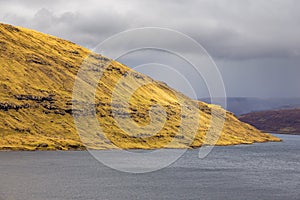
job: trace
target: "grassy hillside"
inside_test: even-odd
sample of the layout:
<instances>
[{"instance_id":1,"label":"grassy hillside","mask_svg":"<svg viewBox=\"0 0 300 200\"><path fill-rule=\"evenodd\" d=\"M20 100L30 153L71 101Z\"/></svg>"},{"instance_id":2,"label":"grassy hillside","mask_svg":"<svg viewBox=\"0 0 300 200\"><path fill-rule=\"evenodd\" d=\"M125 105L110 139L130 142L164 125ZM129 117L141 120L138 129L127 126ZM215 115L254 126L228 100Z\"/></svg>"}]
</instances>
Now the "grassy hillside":
<instances>
[{"instance_id":1,"label":"grassy hillside","mask_svg":"<svg viewBox=\"0 0 300 200\"><path fill-rule=\"evenodd\" d=\"M83 149L85 148L77 132L74 122L72 106L72 94L75 77L83 61L91 54L88 59L91 73L98 70L99 63L108 59L100 55L92 54L89 50L67 41L31 30L23 28L0 24L0 66L1 70L0 81L0 149L25 150ZM89 148L102 149L113 148L113 144L122 148L142 148L146 149L168 147L172 148L197 147L210 142L205 140L205 136L208 130L214 130L218 124L210 124L211 108L215 108L220 114L222 109L216 106L192 100L163 84L139 73L132 71L127 67L110 59L109 66L103 71L103 75L98 84L95 98L96 116L104 134L93 132L89 124L81 130L81 134L87 134L88 141L83 141ZM151 123L148 113L151 106L159 104L166 110L167 120L161 130L157 134L134 130L130 132L130 127L127 127L130 134L119 128L112 114L111 95L117 81L126 74L129 78L123 86L124 92L138 83L149 83L143 87L139 88L130 99L130 108L128 112L137 125L144 126ZM273 141L279 141L279 139L268 134L262 133L253 127L240 121L231 113L227 112L225 125L217 144L221 145ZM178 97L184 101L190 113L184 116L180 115L182 107L178 104ZM182 125L182 117L188 120L194 119L199 115L200 119L198 124ZM115 112L126 112L121 104ZM104 137L110 138L111 143L105 142ZM194 139L190 133L197 131ZM176 142L168 144L172 139ZM89 83L85 83L89 89ZM192 138L192 144L188 143Z\"/></svg>"},{"instance_id":2,"label":"grassy hillside","mask_svg":"<svg viewBox=\"0 0 300 200\"><path fill-rule=\"evenodd\" d=\"M296 134L300 134L300 108L296 108L294 109L290 109L272 110L256 112L246 114L239 117L242 121L249 123L261 130L268 132L279 133Z\"/></svg>"}]
</instances>

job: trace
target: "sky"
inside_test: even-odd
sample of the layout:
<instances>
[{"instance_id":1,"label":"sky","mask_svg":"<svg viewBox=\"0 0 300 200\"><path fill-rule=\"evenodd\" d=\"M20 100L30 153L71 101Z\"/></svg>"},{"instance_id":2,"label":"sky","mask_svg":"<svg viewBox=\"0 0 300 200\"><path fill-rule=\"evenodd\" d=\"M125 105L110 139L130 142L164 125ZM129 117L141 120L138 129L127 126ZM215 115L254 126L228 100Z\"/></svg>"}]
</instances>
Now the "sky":
<instances>
[{"instance_id":1,"label":"sky","mask_svg":"<svg viewBox=\"0 0 300 200\"><path fill-rule=\"evenodd\" d=\"M92 49L109 37L129 29L147 27L161 27L178 31L192 38L204 47L216 64L223 80L227 96L234 97L259 97L263 98L278 97L300 97L300 4L299 0L262 0L258 1L244 0L179 0L175 1L167 0L125 0L94 1L88 0L83 1L47 0L0 0L0 22L26 27L33 29L72 41L85 47ZM159 64L161 60L170 59L168 63L178 70L186 72L184 79L160 65L147 66L139 70L150 76L165 82L184 93L190 95L185 83L187 79L199 98L209 96L205 80L193 78L190 69L184 63L158 52L140 51L142 52L133 53L119 60L129 66L135 67L135 63L155 62ZM183 44L179 44L183 50L197 58L198 54Z\"/></svg>"}]
</instances>

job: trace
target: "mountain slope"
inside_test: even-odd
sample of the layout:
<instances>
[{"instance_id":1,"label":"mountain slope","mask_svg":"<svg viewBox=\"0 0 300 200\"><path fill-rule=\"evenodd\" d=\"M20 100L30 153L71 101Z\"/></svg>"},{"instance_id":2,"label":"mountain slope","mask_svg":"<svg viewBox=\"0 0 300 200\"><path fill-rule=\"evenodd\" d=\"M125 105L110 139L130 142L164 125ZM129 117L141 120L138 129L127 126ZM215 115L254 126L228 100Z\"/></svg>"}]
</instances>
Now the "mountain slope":
<instances>
[{"instance_id":1,"label":"mountain slope","mask_svg":"<svg viewBox=\"0 0 300 200\"><path fill-rule=\"evenodd\" d=\"M27 29L4 24L0 24L0 65L1 69L0 82L0 149L25 150L48 149L60 149L64 150L89 148L102 149L114 148L114 144L121 148L142 148L147 149L168 147L172 148L197 147L211 142L205 140L205 136L208 130L216 130L218 124L209 124L213 107L217 113L223 113L220 107L192 100L162 83L140 74L117 62L93 53L88 50L73 43L51 36ZM109 62L109 66L103 70L103 75L98 84L95 97L95 115L104 133L93 132L89 124L79 130L81 134L81 139L78 135L73 116L75 110L72 110L72 95L75 77L81 65L87 57L91 73L100 70L97 66L104 60ZM216 145L226 145L246 143L273 141L280 141L277 137L262 133L250 125L241 122L231 113L227 112L225 126ZM155 134L147 132L133 130L130 134L118 127L112 112L129 112L132 119L141 127L151 123L148 112L155 103L161 105L166 111L166 121L163 127ZM135 84L152 83L138 89L130 99L130 110L124 110L124 105L117 105L118 110L110 104L115 85L126 73L130 80L122 86L124 91L131 89ZM177 96L183 100L190 113L189 115L180 115L182 107L179 105ZM200 119L198 124L190 124L182 125L181 119L193 120L199 113ZM81 80L86 82L87 88L91 88L87 80ZM102 138L109 137L110 143ZM195 138L191 135L196 130ZM87 134L87 137L82 137L82 134ZM174 142L168 145L172 139ZM192 139L192 143L188 142Z\"/></svg>"},{"instance_id":2,"label":"mountain slope","mask_svg":"<svg viewBox=\"0 0 300 200\"><path fill-rule=\"evenodd\" d=\"M247 123L251 124L261 130L269 132L280 133L296 134L300 134L300 108L296 108L294 109L290 109L272 110L249 113L244 115L240 115L239 119Z\"/></svg>"}]
</instances>

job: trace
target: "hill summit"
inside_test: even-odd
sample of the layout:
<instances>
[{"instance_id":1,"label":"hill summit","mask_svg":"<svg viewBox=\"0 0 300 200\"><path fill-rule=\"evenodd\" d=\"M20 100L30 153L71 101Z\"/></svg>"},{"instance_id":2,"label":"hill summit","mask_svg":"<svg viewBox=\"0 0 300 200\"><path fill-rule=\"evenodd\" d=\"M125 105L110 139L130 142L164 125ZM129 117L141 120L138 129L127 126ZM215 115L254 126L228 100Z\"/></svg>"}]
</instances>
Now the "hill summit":
<instances>
[{"instance_id":1,"label":"hill summit","mask_svg":"<svg viewBox=\"0 0 300 200\"><path fill-rule=\"evenodd\" d=\"M210 123L212 109L216 110L216 114L225 112L225 123L216 145L249 144L255 142L280 141L281 140L269 134L262 133L254 127L240 121L231 113L225 111L220 107L193 100L174 90L162 82L156 81L147 76L134 71L122 64L94 53L87 49L68 41L32 30L0 23L0 65L1 69L0 82L0 149L5 150L62 150L91 148L96 149L108 149L116 147L129 149L134 148L146 149L163 148L175 148L198 147L210 143L206 138L209 130L218 130L218 124ZM91 71L99 70L97 67L102 60L109 60L109 65L105 69L96 89L95 98L95 103L92 105L95 111L92 115L96 117L102 132L93 132L89 124L82 125L79 131L74 123L74 116L85 117L79 113L82 112L71 107L75 103L72 99L74 82L81 65L88 58ZM120 127L112 113L127 114L140 128L151 124L152 118L149 114L149 109L155 105L160 105L165 111L166 119L161 129L157 130L154 134L142 128L130 131L130 124L125 130ZM112 106L112 96L116 83L125 75L129 77L128 81L120 88L125 91L131 89L137 84L147 83L144 87L138 88L131 97L127 111L123 104ZM181 115L182 107L179 103L177 97L182 98L191 115ZM194 119L199 114L199 122L190 125L181 123L183 118L190 120ZM163 113L157 112L157 121ZM213 137L217 138L217 133ZM109 142L103 138L108 138Z\"/></svg>"}]
</instances>

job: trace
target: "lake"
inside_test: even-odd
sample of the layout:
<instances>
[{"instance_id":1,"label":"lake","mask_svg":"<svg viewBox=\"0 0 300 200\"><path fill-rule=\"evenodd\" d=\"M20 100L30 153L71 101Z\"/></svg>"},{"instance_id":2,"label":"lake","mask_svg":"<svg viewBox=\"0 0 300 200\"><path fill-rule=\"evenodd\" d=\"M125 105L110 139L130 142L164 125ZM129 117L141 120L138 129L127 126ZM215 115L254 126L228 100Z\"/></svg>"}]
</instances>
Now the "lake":
<instances>
[{"instance_id":1,"label":"lake","mask_svg":"<svg viewBox=\"0 0 300 200\"><path fill-rule=\"evenodd\" d=\"M94 199L109 200L159 199L170 200L190 200L194 199L213 200L251 200L255 199L274 200L300 200L300 135L276 135L285 141L278 143L262 143L251 145L242 145L222 147L215 147L211 153L204 159L198 159L198 150L189 150L178 160L170 166L159 171L142 174L133 174L116 171L105 166L93 158L87 151L74 151L64 152L60 151L20 152L0 152L0 200L21 200L25 199L36 200L77 200L90 200Z\"/></svg>"}]
</instances>

